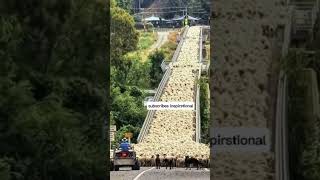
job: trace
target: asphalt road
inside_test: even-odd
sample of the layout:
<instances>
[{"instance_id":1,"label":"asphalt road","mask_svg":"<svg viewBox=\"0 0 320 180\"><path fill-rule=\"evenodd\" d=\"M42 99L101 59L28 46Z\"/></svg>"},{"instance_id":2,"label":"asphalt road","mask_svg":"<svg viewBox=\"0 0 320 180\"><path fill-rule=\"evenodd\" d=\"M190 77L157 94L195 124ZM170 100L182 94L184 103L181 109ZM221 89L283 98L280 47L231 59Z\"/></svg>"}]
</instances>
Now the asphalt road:
<instances>
[{"instance_id":1,"label":"asphalt road","mask_svg":"<svg viewBox=\"0 0 320 180\"><path fill-rule=\"evenodd\" d=\"M111 171L111 179L114 180L209 180L210 178L210 173L208 169L197 170L193 167L192 170L185 170L185 168L175 168L171 170L163 168L163 166L161 169L157 169L150 167L141 167L141 168L138 172L137 170L133 171L129 168L120 168L120 171Z\"/></svg>"}]
</instances>

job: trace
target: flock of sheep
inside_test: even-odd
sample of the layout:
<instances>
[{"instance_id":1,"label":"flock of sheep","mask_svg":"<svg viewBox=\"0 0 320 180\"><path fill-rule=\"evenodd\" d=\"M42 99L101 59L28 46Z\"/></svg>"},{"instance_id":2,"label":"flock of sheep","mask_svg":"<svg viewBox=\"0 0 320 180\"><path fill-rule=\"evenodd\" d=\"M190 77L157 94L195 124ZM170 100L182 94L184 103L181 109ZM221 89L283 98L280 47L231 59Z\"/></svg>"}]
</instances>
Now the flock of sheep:
<instances>
[{"instance_id":1,"label":"flock of sheep","mask_svg":"<svg viewBox=\"0 0 320 180\"><path fill-rule=\"evenodd\" d=\"M275 72L279 62L276 56L282 52L273 53L281 50L276 41L277 25L284 23L286 16L285 1L272 0L268 1L248 0L242 0L240 1L217 1L213 7L213 12L215 12L214 25L214 29L211 36L214 43L214 50L212 54L216 63L211 68L210 78L212 95L211 112L213 115L212 127L251 127L270 128L272 131L272 121L274 118L274 109L276 93L276 89ZM274 179L274 155L271 150L270 152L260 152L252 153L242 152L228 153L226 152L217 154L210 159L213 161L211 175L211 179L229 180L235 177L240 180L260 180Z\"/></svg>"},{"instance_id":2,"label":"flock of sheep","mask_svg":"<svg viewBox=\"0 0 320 180\"><path fill-rule=\"evenodd\" d=\"M188 110L165 110L163 111L156 111L150 127L149 132L143 140L143 141L138 144L133 145L142 166L150 164L154 159L155 155L159 154L162 159L164 154L177 160L177 166L183 166L183 163L185 156L189 156L197 158L209 159L209 147L208 145L195 142L196 122L196 112ZM168 102L173 101L178 101L182 102L191 101L195 102L196 88L196 81L198 76L200 65L198 62L199 60L200 27L195 26L189 28L184 42L176 62L173 62L170 66L172 73L168 81L160 98L160 101Z\"/></svg>"}]
</instances>

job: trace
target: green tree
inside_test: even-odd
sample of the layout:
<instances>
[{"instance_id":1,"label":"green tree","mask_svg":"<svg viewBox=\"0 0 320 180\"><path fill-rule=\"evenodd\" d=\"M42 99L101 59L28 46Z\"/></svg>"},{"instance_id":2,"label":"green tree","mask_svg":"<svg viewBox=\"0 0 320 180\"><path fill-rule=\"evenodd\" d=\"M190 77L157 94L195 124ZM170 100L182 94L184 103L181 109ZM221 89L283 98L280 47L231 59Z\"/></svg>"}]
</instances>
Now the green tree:
<instances>
[{"instance_id":1,"label":"green tree","mask_svg":"<svg viewBox=\"0 0 320 180\"><path fill-rule=\"evenodd\" d=\"M2 159L0 159L0 179L3 180L8 180L12 179L10 177L10 165Z\"/></svg>"},{"instance_id":2,"label":"green tree","mask_svg":"<svg viewBox=\"0 0 320 180\"><path fill-rule=\"evenodd\" d=\"M153 87L157 87L160 82L162 78L163 72L162 74L161 64L165 57L164 53L161 51L155 51L154 53L149 56L149 57L151 64L150 76L151 86Z\"/></svg>"},{"instance_id":3,"label":"green tree","mask_svg":"<svg viewBox=\"0 0 320 180\"><path fill-rule=\"evenodd\" d=\"M4 159L8 166L1 161L1 179L6 179L7 170L13 179L39 180L62 179L105 179L105 142L102 136L103 121L107 104L106 90L106 63L105 44L109 42L106 21L109 12L105 2L100 0L92 1L78 0L80 1L62 0L53 1L45 0L29 0L25 1L0 1L0 59L0 140L0 159Z\"/></svg>"},{"instance_id":4,"label":"green tree","mask_svg":"<svg viewBox=\"0 0 320 180\"><path fill-rule=\"evenodd\" d=\"M128 125L121 127L117 132L116 136L116 140L114 141L119 142L124 138L125 133L129 132L133 133L133 138L131 140L132 143L137 143L137 139L139 135L140 129L140 128L130 125Z\"/></svg>"},{"instance_id":5,"label":"green tree","mask_svg":"<svg viewBox=\"0 0 320 180\"><path fill-rule=\"evenodd\" d=\"M210 100L208 96L209 96L208 82L208 78L201 77L199 84L200 86L200 110L201 128L201 139L202 139L204 143L209 143L209 131L210 123L209 125L210 119Z\"/></svg>"},{"instance_id":6,"label":"green tree","mask_svg":"<svg viewBox=\"0 0 320 180\"><path fill-rule=\"evenodd\" d=\"M147 62L141 62L141 60L139 59L132 59L131 62L132 62L130 70L126 73L128 73L127 75L126 84L130 86L137 86L141 88L145 88L146 89L150 87L150 79L149 75L151 70L151 63Z\"/></svg>"},{"instance_id":7,"label":"green tree","mask_svg":"<svg viewBox=\"0 0 320 180\"><path fill-rule=\"evenodd\" d=\"M116 2L117 6L118 6L123 9L130 13L130 12L134 12L132 11L133 3L135 1L131 0L116 0Z\"/></svg>"},{"instance_id":8,"label":"green tree","mask_svg":"<svg viewBox=\"0 0 320 180\"><path fill-rule=\"evenodd\" d=\"M136 92L137 92L135 87L133 91L129 88L127 89L123 89L124 92L121 92L121 88L119 87L115 87L117 88L112 88L111 96L112 100L111 111L114 118L116 122L117 127L121 127L125 125L132 125L136 127L141 127L143 123L144 119L146 115L146 110L142 103L143 103L143 95L137 95Z\"/></svg>"},{"instance_id":9,"label":"green tree","mask_svg":"<svg viewBox=\"0 0 320 180\"><path fill-rule=\"evenodd\" d=\"M124 10L118 7L112 7L111 10L111 44L111 62L112 66L119 67L120 67L122 63L121 59L125 54L129 52L137 49L138 38L139 36L138 32L135 30L134 25L134 21L133 17Z\"/></svg>"}]
</instances>

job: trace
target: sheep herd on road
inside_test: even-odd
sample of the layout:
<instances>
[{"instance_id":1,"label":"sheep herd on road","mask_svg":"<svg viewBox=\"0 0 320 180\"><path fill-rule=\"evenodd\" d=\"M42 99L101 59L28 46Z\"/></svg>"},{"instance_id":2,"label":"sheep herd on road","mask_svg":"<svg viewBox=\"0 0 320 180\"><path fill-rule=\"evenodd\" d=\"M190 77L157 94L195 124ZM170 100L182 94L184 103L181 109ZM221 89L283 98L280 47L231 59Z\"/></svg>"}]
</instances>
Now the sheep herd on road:
<instances>
[{"instance_id":1,"label":"sheep herd on road","mask_svg":"<svg viewBox=\"0 0 320 180\"><path fill-rule=\"evenodd\" d=\"M175 167L183 167L187 169L196 168L198 169L209 168L210 159L203 156L198 156L194 157L190 156L186 156L184 157L180 155L177 156L169 155L164 154L160 156L158 153L157 155L153 155L150 157L146 157L142 156L138 159L140 164L140 166L149 167L156 167L156 169L161 169L161 167L165 167L167 169L172 169Z\"/></svg>"},{"instance_id":2,"label":"sheep herd on road","mask_svg":"<svg viewBox=\"0 0 320 180\"><path fill-rule=\"evenodd\" d=\"M188 110L165 110L163 111L156 111L151 123L148 133L140 143L134 144L134 148L137 153L141 166L150 166L155 165L155 159L157 154L161 154L159 157L160 162L171 162L170 160L164 161L166 159L171 159L177 167L185 167L185 162L193 161L191 164L197 164L197 162L207 168L208 165L202 161L209 162L209 153L210 155L209 145L195 142L196 122L196 112ZM195 102L197 80L200 68L199 57L199 48L201 27L197 26L194 26L189 28L176 61L169 65L172 71L172 72L159 101L169 102L176 101L182 102L191 101ZM166 156L163 154L170 154L170 156ZM187 155L188 159L186 160Z\"/></svg>"}]
</instances>

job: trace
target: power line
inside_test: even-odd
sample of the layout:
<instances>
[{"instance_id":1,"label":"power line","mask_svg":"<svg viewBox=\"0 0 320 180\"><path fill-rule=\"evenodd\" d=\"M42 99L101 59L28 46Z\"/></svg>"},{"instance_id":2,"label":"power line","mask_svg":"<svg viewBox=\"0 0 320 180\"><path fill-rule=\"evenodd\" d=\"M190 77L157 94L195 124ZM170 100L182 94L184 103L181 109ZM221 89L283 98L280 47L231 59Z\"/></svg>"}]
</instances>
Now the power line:
<instances>
[{"instance_id":1,"label":"power line","mask_svg":"<svg viewBox=\"0 0 320 180\"><path fill-rule=\"evenodd\" d=\"M148 9L146 10L159 9L184 9L189 8L187 9L194 8L202 8L202 6L188 6L184 7L167 7L155 8L149 7L151 8L137 8L131 7L133 8L127 8L130 9L139 10L139 9L143 10Z\"/></svg>"},{"instance_id":2,"label":"power line","mask_svg":"<svg viewBox=\"0 0 320 180\"><path fill-rule=\"evenodd\" d=\"M149 12L143 12L133 14L136 16L137 15L154 14L160 14L173 13L186 12L186 10L176 10L174 11L157 11L151 12L153 11ZM204 11L188 11L189 13L187 14L208 14L208 12Z\"/></svg>"},{"instance_id":3,"label":"power line","mask_svg":"<svg viewBox=\"0 0 320 180\"><path fill-rule=\"evenodd\" d=\"M156 11L144 12L136 13L133 15L146 14L157 14L160 13L158 14L163 13L170 13L179 12L183 12L186 10L178 10L174 11Z\"/></svg>"},{"instance_id":4,"label":"power line","mask_svg":"<svg viewBox=\"0 0 320 180\"><path fill-rule=\"evenodd\" d=\"M150 14L160 14L171 13L186 12L185 10L178 10L176 11L161 11L149 12L145 12L135 13L134 15ZM208 14L208 12L202 11L195 11L197 12L192 11L188 11L189 13L190 15L190 13L193 14Z\"/></svg>"},{"instance_id":5,"label":"power line","mask_svg":"<svg viewBox=\"0 0 320 180\"><path fill-rule=\"evenodd\" d=\"M208 13L209 12L205 11L205 9L201 8L191 8L193 9L187 8L185 8L181 10L176 10L162 11L143 11L136 14L143 13L168 13L172 12L187 11L193 12L195 11L206 12Z\"/></svg>"},{"instance_id":6,"label":"power line","mask_svg":"<svg viewBox=\"0 0 320 180\"><path fill-rule=\"evenodd\" d=\"M151 8L134 8L136 7L129 8L127 9L136 10L141 10L145 11L154 10L158 10L173 9L191 9L200 8L204 8L201 6L187 6L185 7L167 7L155 8L149 7Z\"/></svg>"}]
</instances>

